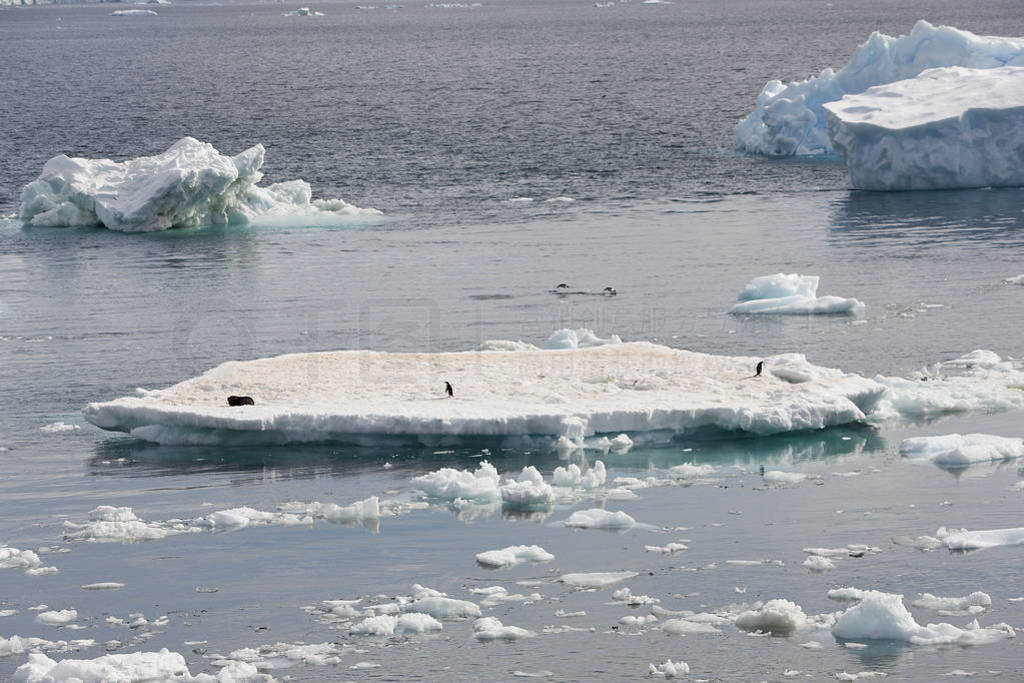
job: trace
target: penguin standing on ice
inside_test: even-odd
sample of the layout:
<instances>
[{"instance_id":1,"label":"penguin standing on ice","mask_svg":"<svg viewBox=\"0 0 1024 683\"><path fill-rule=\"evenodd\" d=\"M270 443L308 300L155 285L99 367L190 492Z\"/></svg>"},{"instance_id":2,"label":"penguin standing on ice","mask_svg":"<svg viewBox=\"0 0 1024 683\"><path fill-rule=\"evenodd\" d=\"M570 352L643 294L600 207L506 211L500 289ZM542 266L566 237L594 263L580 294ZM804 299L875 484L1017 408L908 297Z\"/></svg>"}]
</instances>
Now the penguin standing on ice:
<instances>
[{"instance_id":1,"label":"penguin standing on ice","mask_svg":"<svg viewBox=\"0 0 1024 683\"><path fill-rule=\"evenodd\" d=\"M764 366L764 361L759 361L756 366L755 371L755 377L758 377L762 375L763 368Z\"/></svg>"},{"instance_id":2,"label":"penguin standing on ice","mask_svg":"<svg viewBox=\"0 0 1024 683\"><path fill-rule=\"evenodd\" d=\"M453 389L451 384L447 381L445 383L445 391L448 397L453 397Z\"/></svg>"}]
</instances>

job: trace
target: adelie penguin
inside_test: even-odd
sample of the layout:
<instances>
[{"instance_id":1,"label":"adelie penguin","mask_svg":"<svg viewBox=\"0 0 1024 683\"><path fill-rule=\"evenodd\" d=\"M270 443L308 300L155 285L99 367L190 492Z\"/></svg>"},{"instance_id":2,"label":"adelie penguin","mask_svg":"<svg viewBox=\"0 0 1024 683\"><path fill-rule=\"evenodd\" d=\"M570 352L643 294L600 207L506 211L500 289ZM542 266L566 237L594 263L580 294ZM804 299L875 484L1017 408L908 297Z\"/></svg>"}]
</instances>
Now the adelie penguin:
<instances>
[{"instance_id":1,"label":"adelie penguin","mask_svg":"<svg viewBox=\"0 0 1024 683\"><path fill-rule=\"evenodd\" d=\"M755 371L755 377L758 377L762 375L763 368L764 366L764 361L759 361L756 366Z\"/></svg>"},{"instance_id":2,"label":"adelie penguin","mask_svg":"<svg viewBox=\"0 0 1024 683\"><path fill-rule=\"evenodd\" d=\"M453 391L452 385L448 382L446 380L445 385L445 391L448 397L453 397L454 394Z\"/></svg>"},{"instance_id":3,"label":"adelie penguin","mask_svg":"<svg viewBox=\"0 0 1024 683\"><path fill-rule=\"evenodd\" d=\"M229 406L234 407L249 405L255 405L253 398L248 396L238 396L232 395L227 397L227 402Z\"/></svg>"}]
</instances>

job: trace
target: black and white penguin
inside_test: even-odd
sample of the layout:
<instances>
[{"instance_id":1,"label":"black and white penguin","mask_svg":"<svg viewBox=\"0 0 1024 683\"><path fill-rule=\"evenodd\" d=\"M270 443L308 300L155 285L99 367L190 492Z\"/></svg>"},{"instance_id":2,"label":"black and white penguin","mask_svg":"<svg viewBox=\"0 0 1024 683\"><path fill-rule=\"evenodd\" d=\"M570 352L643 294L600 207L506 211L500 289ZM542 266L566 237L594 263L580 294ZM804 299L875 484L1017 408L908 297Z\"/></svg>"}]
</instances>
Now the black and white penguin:
<instances>
[{"instance_id":1,"label":"black and white penguin","mask_svg":"<svg viewBox=\"0 0 1024 683\"><path fill-rule=\"evenodd\" d=\"M451 384L447 381L445 383L445 391L448 397L453 397L453 388Z\"/></svg>"},{"instance_id":2,"label":"black and white penguin","mask_svg":"<svg viewBox=\"0 0 1024 683\"><path fill-rule=\"evenodd\" d=\"M761 376L762 374L763 369L764 365L764 361L759 361L756 366L755 371L755 377Z\"/></svg>"}]
</instances>

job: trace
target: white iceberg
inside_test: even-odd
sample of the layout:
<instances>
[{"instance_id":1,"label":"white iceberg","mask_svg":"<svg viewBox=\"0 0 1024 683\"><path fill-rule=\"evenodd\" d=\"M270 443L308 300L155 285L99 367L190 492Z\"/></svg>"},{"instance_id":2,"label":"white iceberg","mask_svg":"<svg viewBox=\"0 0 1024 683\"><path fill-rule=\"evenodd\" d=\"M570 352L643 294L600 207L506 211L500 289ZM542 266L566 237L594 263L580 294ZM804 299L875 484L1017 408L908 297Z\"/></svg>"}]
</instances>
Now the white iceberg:
<instances>
[{"instance_id":1,"label":"white iceberg","mask_svg":"<svg viewBox=\"0 0 1024 683\"><path fill-rule=\"evenodd\" d=\"M788 635L799 629L808 627L810 622L807 616L799 606L789 600L781 599L773 599L765 603L757 609L744 611L736 617L735 624L738 628L748 631L760 631L780 635Z\"/></svg>"},{"instance_id":2,"label":"white iceberg","mask_svg":"<svg viewBox=\"0 0 1024 683\"><path fill-rule=\"evenodd\" d=\"M565 520L564 525L568 527L588 529L627 530L633 527L636 523L632 517L623 511L612 512L598 508L586 510L578 510L572 513L569 518Z\"/></svg>"},{"instance_id":3,"label":"white iceberg","mask_svg":"<svg viewBox=\"0 0 1024 683\"><path fill-rule=\"evenodd\" d=\"M976 620L962 629L947 623L919 625L902 602L902 595L885 593L877 591L865 591L859 603L850 608L838 617L832 631L837 638L848 640L865 640L878 639L902 641L920 645L955 644L964 646L984 644L1016 636L1012 626L1003 623L981 629Z\"/></svg>"},{"instance_id":4,"label":"white iceberg","mask_svg":"<svg viewBox=\"0 0 1024 683\"><path fill-rule=\"evenodd\" d=\"M499 483L500 478L494 466L484 460L476 471L445 468L412 478L413 484L431 498L452 501L459 499L480 502L489 502L501 499Z\"/></svg>"},{"instance_id":5,"label":"white iceberg","mask_svg":"<svg viewBox=\"0 0 1024 683\"><path fill-rule=\"evenodd\" d=\"M828 67L817 76L785 85L777 80L767 82L757 99L755 109L734 128L734 145L737 150L752 153L783 156L830 153L832 149L827 133L823 104L841 99L844 95L862 93L870 87L912 78L929 68L956 66L985 69L1007 66L1024 66L1024 39L980 36L951 27L935 26L921 19L913 28L909 35L894 37L875 32L855 52L848 64L837 73Z\"/></svg>"},{"instance_id":6,"label":"white iceberg","mask_svg":"<svg viewBox=\"0 0 1024 683\"><path fill-rule=\"evenodd\" d=\"M1017 150L1024 142L1024 63L1017 67L974 69L963 67L947 67L927 70L914 78L878 86L824 105L830 139L837 154L846 162L853 187L866 190L922 190L1024 185L1024 168Z\"/></svg>"},{"instance_id":7,"label":"white iceberg","mask_svg":"<svg viewBox=\"0 0 1024 683\"><path fill-rule=\"evenodd\" d=\"M927 460L937 465L950 468L965 467L974 463L1015 459L1024 456L1024 440L1017 438L1011 438L976 433L967 435L953 434L939 436L907 438L901 443L899 449L902 457Z\"/></svg>"},{"instance_id":8,"label":"white iceberg","mask_svg":"<svg viewBox=\"0 0 1024 683\"><path fill-rule=\"evenodd\" d=\"M244 223L264 218L275 220L296 216L319 222L379 215L380 211L355 207L339 199L312 200L310 185L301 179L259 187L265 150L259 144L233 157L223 155L211 145L186 136L161 154L117 162L107 159L71 158L60 154L46 163L40 176L25 187L21 196L20 219L29 225L61 227L101 225L115 231L144 232L209 224Z\"/></svg>"},{"instance_id":9,"label":"white iceberg","mask_svg":"<svg viewBox=\"0 0 1024 683\"><path fill-rule=\"evenodd\" d=\"M817 296L819 277L806 275L778 273L773 275L756 277L745 286L738 296L739 302L728 311L732 314L763 314L802 315L821 314L832 315L837 314L854 315L860 313L865 309L865 304L854 298L845 298L834 296Z\"/></svg>"},{"instance_id":10,"label":"white iceberg","mask_svg":"<svg viewBox=\"0 0 1024 683\"><path fill-rule=\"evenodd\" d=\"M520 545L516 546L510 546L500 550L485 551L477 554L475 558L478 563L489 568L509 568L527 562L547 562L553 560L555 556L537 545Z\"/></svg>"},{"instance_id":11,"label":"white iceberg","mask_svg":"<svg viewBox=\"0 0 1024 683\"><path fill-rule=\"evenodd\" d=\"M294 354L243 362L229 362L169 388L86 406L85 417L92 424L158 443L184 445L341 441L359 444L379 444L382 440L428 444L450 443L453 437L494 436L579 440L588 435L655 431L681 433L715 430L768 434L817 429L864 420L886 389L876 381L811 364L795 353L803 375L796 379L770 376L748 381L757 359L696 353L640 342L569 350L403 353L348 351ZM429 496L501 499L496 473L479 477L451 471L414 480ZM580 486L603 486L603 467L581 476ZM255 406L229 407L226 396L254 394ZM458 378L456 398L441 397L444 377ZM636 388L640 378L654 378L657 388ZM783 357L767 358L769 368ZM553 393L566 400L550 402Z\"/></svg>"},{"instance_id":12,"label":"white iceberg","mask_svg":"<svg viewBox=\"0 0 1024 683\"><path fill-rule=\"evenodd\" d=\"M474 636L477 640L485 641L502 639L503 640L518 640L523 638L534 637L535 633L523 628L512 626L506 626L498 619L494 617L486 617L475 620L473 624Z\"/></svg>"}]
</instances>

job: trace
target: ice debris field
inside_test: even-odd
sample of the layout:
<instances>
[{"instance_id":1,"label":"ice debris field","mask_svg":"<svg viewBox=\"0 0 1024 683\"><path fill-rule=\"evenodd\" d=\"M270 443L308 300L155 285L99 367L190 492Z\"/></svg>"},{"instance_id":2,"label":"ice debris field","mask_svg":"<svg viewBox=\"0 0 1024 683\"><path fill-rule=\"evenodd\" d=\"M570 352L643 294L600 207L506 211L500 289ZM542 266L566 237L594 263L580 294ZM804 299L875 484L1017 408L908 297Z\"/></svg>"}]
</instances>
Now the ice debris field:
<instances>
[{"instance_id":1,"label":"ice debris field","mask_svg":"<svg viewBox=\"0 0 1024 683\"><path fill-rule=\"evenodd\" d=\"M603 340L588 330L554 332L543 349L523 342L485 341L482 350L431 354L348 351L294 354L243 362L227 362L201 375L162 390L139 389L136 395L87 405L84 418L103 429L126 432L141 440L178 445L321 442L442 444L482 436L568 451L578 449L609 450L630 445L637 437L653 443L679 435L712 432L762 435L813 430L844 424L921 418L975 411L1004 411L1024 406L1024 373L1019 362L982 350L923 369L918 377L866 377L812 364L801 353L765 357L763 375L753 375L758 358L722 356L691 352L644 342L622 343L616 336ZM253 396L255 405L230 407L225 398L231 395ZM524 482L518 495L530 500L530 482ZM454 397L444 395L445 381L454 386ZM795 284L806 289L814 283L798 279Z\"/></svg>"},{"instance_id":2,"label":"ice debris field","mask_svg":"<svg viewBox=\"0 0 1024 683\"><path fill-rule=\"evenodd\" d=\"M234 156L223 155L210 144L186 136L160 154L121 161L55 156L45 164L40 176L25 187L21 197L20 219L28 225L59 227L82 226L103 226L115 231L148 232L172 228L232 223L277 222L300 219L306 224L329 225L369 219L381 215L378 210L359 208L340 199L313 199L310 185L302 179L260 186L265 149L258 144Z\"/></svg>"}]
</instances>

